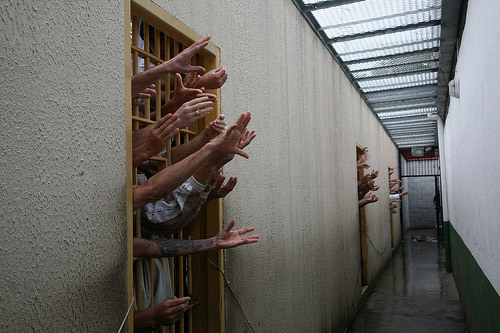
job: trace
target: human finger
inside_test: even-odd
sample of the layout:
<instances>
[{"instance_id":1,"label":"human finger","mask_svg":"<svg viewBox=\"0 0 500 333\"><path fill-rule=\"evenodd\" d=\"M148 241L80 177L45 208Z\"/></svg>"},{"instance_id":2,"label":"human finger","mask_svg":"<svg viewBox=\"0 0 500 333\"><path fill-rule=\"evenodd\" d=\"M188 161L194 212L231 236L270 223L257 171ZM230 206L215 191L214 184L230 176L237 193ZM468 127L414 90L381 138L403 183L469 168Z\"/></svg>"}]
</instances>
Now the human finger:
<instances>
[{"instance_id":1,"label":"human finger","mask_svg":"<svg viewBox=\"0 0 500 333\"><path fill-rule=\"evenodd\" d=\"M185 303L189 302L190 298L191 297L181 297L183 298L179 298L170 300L167 301L170 306L174 306Z\"/></svg>"},{"instance_id":2,"label":"human finger","mask_svg":"<svg viewBox=\"0 0 500 333\"><path fill-rule=\"evenodd\" d=\"M177 73L175 74L177 86L179 89L179 87L183 88L184 87L183 82L183 81L182 77L180 73Z\"/></svg>"},{"instance_id":3,"label":"human finger","mask_svg":"<svg viewBox=\"0 0 500 333\"><path fill-rule=\"evenodd\" d=\"M224 176L219 175L219 176L214 186L216 188L220 188L224 182L225 178Z\"/></svg>"},{"instance_id":4,"label":"human finger","mask_svg":"<svg viewBox=\"0 0 500 333\"><path fill-rule=\"evenodd\" d=\"M235 220L233 219L223 230L227 232L230 232L232 228L233 228L235 224Z\"/></svg>"},{"instance_id":5,"label":"human finger","mask_svg":"<svg viewBox=\"0 0 500 333\"><path fill-rule=\"evenodd\" d=\"M162 137L165 137L166 140L172 137L176 134L178 130L177 126L180 121L180 118L176 117L178 118L172 119L170 120L172 121L167 122L165 127L163 128L162 129Z\"/></svg>"},{"instance_id":6,"label":"human finger","mask_svg":"<svg viewBox=\"0 0 500 333\"><path fill-rule=\"evenodd\" d=\"M208 101L210 99L206 96L201 97L195 98L185 103L188 106L193 106L195 104ZM212 103L211 101L210 103Z\"/></svg>"},{"instance_id":7,"label":"human finger","mask_svg":"<svg viewBox=\"0 0 500 333\"><path fill-rule=\"evenodd\" d=\"M201 109L209 107L213 106L212 105L212 101L202 100L204 101L200 101L191 105L190 108L192 110Z\"/></svg>"},{"instance_id":8,"label":"human finger","mask_svg":"<svg viewBox=\"0 0 500 333\"><path fill-rule=\"evenodd\" d=\"M249 232L254 231L254 228L252 227L248 227L250 228L246 228L234 231L238 233L238 235L241 235Z\"/></svg>"}]
</instances>

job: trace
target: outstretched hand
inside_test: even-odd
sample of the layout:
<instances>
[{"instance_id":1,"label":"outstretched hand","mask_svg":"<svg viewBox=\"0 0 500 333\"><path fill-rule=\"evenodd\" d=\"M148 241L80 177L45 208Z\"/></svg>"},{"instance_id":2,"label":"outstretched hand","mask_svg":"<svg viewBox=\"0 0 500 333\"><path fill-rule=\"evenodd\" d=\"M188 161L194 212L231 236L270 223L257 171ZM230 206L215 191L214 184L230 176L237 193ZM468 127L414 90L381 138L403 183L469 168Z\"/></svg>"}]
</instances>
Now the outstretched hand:
<instances>
[{"instance_id":1,"label":"outstretched hand","mask_svg":"<svg viewBox=\"0 0 500 333\"><path fill-rule=\"evenodd\" d=\"M205 117L209 115L212 110L212 102L209 97L202 97L196 98L183 104L175 113L175 114L179 116L180 120L178 127L183 128L190 125L192 123L197 120Z\"/></svg>"},{"instance_id":2,"label":"outstretched hand","mask_svg":"<svg viewBox=\"0 0 500 333\"><path fill-rule=\"evenodd\" d=\"M146 140L144 145L147 150L150 154L152 156L162 151L165 147L168 141L175 135L180 131L177 127L180 120L177 115L168 114L161 118L158 122L151 126Z\"/></svg>"},{"instance_id":3,"label":"outstretched hand","mask_svg":"<svg viewBox=\"0 0 500 333\"><path fill-rule=\"evenodd\" d=\"M144 99L150 99L150 98L155 96L156 95L155 84L151 84L151 85L132 98L132 105L133 107L138 106L143 106L145 102L141 100Z\"/></svg>"},{"instance_id":4,"label":"outstretched hand","mask_svg":"<svg viewBox=\"0 0 500 333\"><path fill-rule=\"evenodd\" d=\"M175 57L168 61L164 62L161 66L164 64L168 67L169 72L185 73L192 72L205 73L205 68L201 66L194 66L190 64L190 59L208 45L208 40L210 39L210 35L206 37L197 41L185 49Z\"/></svg>"},{"instance_id":5,"label":"outstretched hand","mask_svg":"<svg viewBox=\"0 0 500 333\"><path fill-rule=\"evenodd\" d=\"M253 231L255 229L252 227L233 231L230 229L234 228L235 222L233 219L230 224L227 226L215 236L215 244L217 249L225 249L235 247L243 244L247 244L254 243L258 242L259 237L258 235L244 236L242 237L243 234Z\"/></svg>"},{"instance_id":6,"label":"outstretched hand","mask_svg":"<svg viewBox=\"0 0 500 333\"><path fill-rule=\"evenodd\" d=\"M244 136L246 132L246 128L251 119L251 114L252 113L248 112L241 115L235 124L226 129L223 133L219 135L208 143L207 145L210 145L213 150L219 154L237 154L246 158L249 157L248 153L238 147L241 140Z\"/></svg>"},{"instance_id":7,"label":"outstretched hand","mask_svg":"<svg viewBox=\"0 0 500 333\"><path fill-rule=\"evenodd\" d=\"M237 178L235 177L230 177L226 185L223 186L224 181L225 177L219 174L214 185L211 186L211 189L208 198L210 200L221 198L225 197L225 196L233 190L237 183Z\"/></svg>"},{"instance_id":8,"label":"outstretched hand","mask_svg":"<svg viewBox=\"0 0 500 333\"><path fill-rule=\"evenodd\" d=\"M249 145L253 140L256 136L255 130L254 132L252 129L251 133L248 129L245 133L238 144L238 148L242 149Z\"/></svg>"}]
</instances>

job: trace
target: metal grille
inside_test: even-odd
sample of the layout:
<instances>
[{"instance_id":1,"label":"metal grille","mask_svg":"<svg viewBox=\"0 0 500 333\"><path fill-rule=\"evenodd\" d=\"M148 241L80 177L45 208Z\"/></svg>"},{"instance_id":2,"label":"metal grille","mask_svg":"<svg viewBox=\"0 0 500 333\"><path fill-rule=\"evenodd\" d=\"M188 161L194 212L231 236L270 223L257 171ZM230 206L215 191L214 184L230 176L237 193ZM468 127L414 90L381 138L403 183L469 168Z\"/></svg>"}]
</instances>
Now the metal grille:
<instances>
[{"instance_id":1,"label":"metal grille","mask_svg":"<svg viewBox=\"0 0 500 333\"><path fill-rule=\"evenodd\" d=\"M401 155L401 177L411 177L434 176L440 176L440 170L439 159L437 155L437 151L432 150L428 152L422 157L411 157L411 153L410 150L402 150ZM408 159L404 156L409 157Z\"/></svg>"},{"instance_id":2,"label":"metal grille","mask_svg":"<svg viewBox=\"0 0 500 333\"><path fill-rule=\"evenodd\" d=\"M198 302L174 325L170 326L171 332L191 332L199 330L200 325L213 328L220 324L222 316L220 298L223 292L223 283L218 271L207 271L208 264L205 259L189 256L181 256L174 258L160 258L162 267L169 266L173 295L177 297L194 296ZM130 48L132 63L132 76L140 72L140 61L144 60L144 71L167 60L181 52L184 47L183 41L191 44L196 34L171 17L149 1L135 0L131 2L131 43ZM135 106L132 111L132 132L160 121L161 117L162 92L166 103L170 98L171 91L177 87L174 75L169 74L163 79L156 82L156 98L151 101L146 99L142 110ZM130 287L135 283L136 297L136 305L139 310L154 306L155 284L154 263L152 259L133 258L134 274L134 282L128 281ZM187 143L204 129L207 123L217 118L220 112L220 105L217 101L213 106L214 111L207 117L196 122L181 130L166 147L166 155L159 154L149 159L156 163L159 171L171 165L171 145L179 146ZM220 230L222 223L222 206L220 200L211 203L200 214L198 225L193 234L197 238L207 238L207 233L214 234ZM220 64L218 53L213 54L214 46L211 51L204 51L191 60L194 65L203 65L208 71ZM142 291L143 265L147 266L150 272L151 298L149 304L142 304ZM141 226L141 208L135 211L133 236L146 238ZM221 252L206 255L213 261L223 267ZM172 237L178 239L192 239L184 236L182 231L177 234L169 235L157 233L158 237ZM140 46L138 42L140 34L139 19L144 23L142 31L144 46ZM132 171L132 188L137 187L137 168ZM216 324L209 323L211 317L219 316ZM215 304L208 315L208 303ZM219 91L209 91L214 93L220 97ZM210 280L211 290L207 291ZM133 327L129 326L129 331L133 331ZM211 302L208 298L217 299Z\"/></svg>"}]
</instances>

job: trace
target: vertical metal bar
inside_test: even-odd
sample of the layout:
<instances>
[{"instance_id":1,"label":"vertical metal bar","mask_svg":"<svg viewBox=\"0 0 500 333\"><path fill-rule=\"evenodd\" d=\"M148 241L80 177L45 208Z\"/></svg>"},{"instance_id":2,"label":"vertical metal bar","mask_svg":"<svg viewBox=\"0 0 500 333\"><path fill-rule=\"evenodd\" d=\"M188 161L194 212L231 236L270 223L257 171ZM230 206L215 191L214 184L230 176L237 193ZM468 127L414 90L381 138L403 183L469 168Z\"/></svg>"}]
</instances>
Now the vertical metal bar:
<instances>
[{"instance_id":1,"label":"vertical metal bar","mask_svg":"<svg viewBox=\"0 0 500 333\"><path fill-rule=\"evenodd\" d=\"M150 54L150 43L149 28L149 24L144 20L143 19L144 39L144 50L146 54ZM150 119L150 99L145 99L145 103L144 107L145 113L145 117L146 119ZM149 69L150 65L150 58L149 56L145 56L144 63L144 70L146 71Z\"/></svg>"},{"instance_id":2,"label":"vertical metal bar","mask_svg":"<svg viewBox=\"0 0 500 333\"><path fill-rule=\"evenodd\" d=\"M161 113L161 93L162 95L161 79L159 79L156 83L156 101L155 105L156 119L157 123L161 118L162 116ZM159 56L161 47L160 32L159 30L155 28L155 54L158 58ZM158 65L160 64L155 64Z\"/></svg>"},{"instance_id":3,"label":"vertical metal bar","mask_svg":"<svg viewBox=\"0 0 500 333\"><path fill-rule=\"evenodd\" d=\"M137 47L138 45L138 20L137 16L133 16L132 21L132 45ZM133 63L132 74L134 75L138 74L138 52L136 51L132 51L132 59ZM134 105L133 109L133 113L134 117L139 115L139 107ZM133 121L133 130L138 130L139 128L139 124L137 121ZM131 98L134 96L127 96L127 98Z\"/></svg>"}]
</instances>

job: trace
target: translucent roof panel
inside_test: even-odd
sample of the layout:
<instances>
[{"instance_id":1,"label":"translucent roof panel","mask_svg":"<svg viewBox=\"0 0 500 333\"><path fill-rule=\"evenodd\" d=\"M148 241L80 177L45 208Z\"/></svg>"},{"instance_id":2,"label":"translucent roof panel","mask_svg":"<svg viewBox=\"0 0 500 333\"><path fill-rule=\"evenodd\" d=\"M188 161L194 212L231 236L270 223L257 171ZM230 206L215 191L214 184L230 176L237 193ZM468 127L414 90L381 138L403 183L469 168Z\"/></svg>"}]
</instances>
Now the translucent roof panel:
<instances>
[{"instance_id":1,"label":"translucent roof panel","mask_svg":"<svg viewBox=\"0 0 500 333\"><path fill-rule=\"evenodd\" d=\"M429 62L412 64L408 64L390 67L384 68L376 68L352 73L355 79L366 78L374 76L378 76L394 74L399 74L408 72L423 71L431 69L438 69L438 64L434 61Z\"/></svg>"},{"instance_id":2,"label":"translucent roof panel","mask_svg":"<svg viewBox=\"0 0 500 333\"><path fill-rule=\"evenodd\" d=\"M359 86L364 90L364 88L373 88L383 86L387 87L388 86L394 86L408 84L418 83L423 82L427 82L433 80L437 80L437 72L430 72L428 73L411 74L396 76L398 77L383 78L379 79L371 80L358 81Z\"/></svg>"},{"instance_id":3,"label":"translucent roof panel","mask_svg":"<svg viewBox=\"0 0 500 333\"><path fill-rule=\"evenodd\" d=\"M412 54L407 55L405 54L401 55L392 57L389 59L383 59L364 62L360 63L348 64L349 71L356 71L360 70L373 69L383 67L399 65L432 61L439 62L439 52L432 52L430 51L426 53Z\"/></svg>"},{"instance_id":4,"label":"translucent roof panel","mask_svg":"<svg viewBox=\"0 0 500 333\"><path fill-rule=\"evenodd\" d=\"M433 79L416 82L390 85L384 85L366 88L362 89L364 93L373 92L391 89L405 88L412 87L420 86L422 85L437 84L437 78Z\"/></svg>"},{"instance_id":5,"label":"translucent roof panel","mask_svg":"<svg viewBox=\"0 0 500 333\"><path fill-rule=\"evenodd\" d=\"M328 38L334 38L380 30L439 19L441 15L441 10L440 3L435 6L429 6L421 1L392 1L368 0L363 2L359 2L343 6L341 8L333 7L317 10L312 13L315 18Z\"/></svg>"},{"instance_id":6,"label":"translucent roof panel","mask_svg":"<svg viewBox=\"0 0 500 333\"><path fill-rule=\"evenodd\" d=\"M349 61L367 58L378 57L417 51L439 47L440 26L431 26L375 36L334 43L331 44L343 61Z\"/></svg>"},{"instance_id":7,"label":"translucent roof panel","mask_svg":"<svg viewBox=\"0 0 500 333\"><path fill-rule=\"evenodd\" d=\"M396 118L413 116L418 115L425 115L430 112L435 112L437 111L437 107L430 107L426 108L421 108L410 110L399 111L385 112L381 112L377 114L379 118L383 120L383 119Z\"/></svg>"},{"instance_id":8,"label":"translucent roof panel","mask_svg":"<svg viewBox=\"0 0 500 333\"><path fill-rule=\"evenodd\" d=\"M426 114L439 112L437 101L442 91L438 89L438 73L441 69L440 55L442 0L346 0L293 0L336 60L343 66L350 80L397 145L418 143L435 144L436 122L428 119Z\"/></svg>"}]
</instances>

